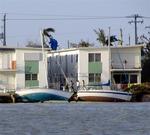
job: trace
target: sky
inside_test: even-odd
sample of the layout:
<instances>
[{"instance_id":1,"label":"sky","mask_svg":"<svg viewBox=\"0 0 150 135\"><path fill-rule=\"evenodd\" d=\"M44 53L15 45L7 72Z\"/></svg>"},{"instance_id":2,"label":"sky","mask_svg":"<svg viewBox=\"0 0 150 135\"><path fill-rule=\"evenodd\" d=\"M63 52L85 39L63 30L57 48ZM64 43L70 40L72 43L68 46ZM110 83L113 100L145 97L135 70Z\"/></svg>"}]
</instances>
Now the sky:
<instances>
[{"instance_id":1,"label":"sky","mask_svg":"<svg viewBox=\"0 0 150 135\"><path fill-rule=\"evenodd\" d=\"M40 30L51 27L55 29L55 33L52 33L53 37L58 41L60 48L66 48L68 45L68 41L71 43L78 43L82 40L91 43L95 44L95 46L99 45L98 41L96 40L97 36L94 31L94 29L97 30L100 28L104 30L107 36L108 34L108 27L111 27L111 35L115 35L119 38L120 28L122 28L123 32L123 38L124 44L128 44L128 40L129 34L131 37L131 44L134 44L134 24L128 24L129 21L133 20L133 18L127 18L127 16L131 16L136 14L149 18L138 18L139 22L143 19L144 22L142 24L138 23L138 36L143 34L147 34L148 30L149 29L145 29L145 26L150 26L150 0L0 0L0 34L3 30L3 16L6 12L6 38L7 46L13 47L11 46L24 47L30 41L36 42L40 43ZM0 45L2 45L2 42L0 42Z\"/></svg>"}]
</instances>

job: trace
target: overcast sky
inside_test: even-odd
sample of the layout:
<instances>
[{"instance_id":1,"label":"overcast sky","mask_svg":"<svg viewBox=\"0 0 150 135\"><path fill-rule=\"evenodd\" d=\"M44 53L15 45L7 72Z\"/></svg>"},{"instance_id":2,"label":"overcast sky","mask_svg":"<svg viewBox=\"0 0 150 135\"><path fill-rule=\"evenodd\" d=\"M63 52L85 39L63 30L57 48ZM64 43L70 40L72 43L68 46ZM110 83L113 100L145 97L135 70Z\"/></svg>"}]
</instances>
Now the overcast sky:
<instances>
[{"instance_id":1,"label":"overcast sky","mask_svg":"<svg viewBox=\"0 0 150 135\"><path fill-rule=\"evenodd\" d=\"M101 28L105 30L106 34L108 33L108 27L111 26L111 33L114 35L119 36L119 31L121 27L123 30L123 39L125 44L129 43L128 42L128 36L130 33L132 43L134 43L134 24L130 24L127 22L134 19L130 18L120 18L123 17L130 16L136 14L138 14L142 16L149 17L149 18L143 18L144 22L143 24L138 24L138 35L145 34L149 31L145 29L145 26L150 26L150 4L150 0L0 0L0 33L2 32L2 28L3 24L2 20L3 18L3 13L7 13L6 33L7 43L8 46L25 46L28 41L40 42L40 30L44 28L52 27L57 31L53 35L54 38L58 40L59 45L63 48L63 47L67 47L67 41L75 43L79 43L82 40L98 45L98 42L96 40L97 37L93 30L96 29ZM34 19L41 19L39 20L32 20ZM94 17L96 19L90 19ZM143 20L139 18L138 20ZM83 20L83 18L87 18Z\"/></svg>"}]
</instances>

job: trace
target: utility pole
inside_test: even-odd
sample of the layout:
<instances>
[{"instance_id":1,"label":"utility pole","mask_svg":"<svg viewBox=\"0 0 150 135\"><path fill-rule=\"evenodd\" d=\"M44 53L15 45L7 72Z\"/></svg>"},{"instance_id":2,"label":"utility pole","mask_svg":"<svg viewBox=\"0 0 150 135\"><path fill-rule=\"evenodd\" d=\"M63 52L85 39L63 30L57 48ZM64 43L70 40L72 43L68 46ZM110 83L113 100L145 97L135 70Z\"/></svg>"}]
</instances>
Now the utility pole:
<instances>
[{"instance_id":1,"label":"utility pole","mask_svg":"<svg viewBox=\"0 0 150 135\"><path fill-rule=\"evenodd\" d=\"M3 46L6 46L6 14L4 14L3 23Z\"/></svg>"},{"instance_id":2,"label":"utility pole","mask_svg":"<svg viewBox=\"0 0 150 135\"><path fill-rule=\"evenodd\" d=\"M143 23L143 20L141 21L136 20L139 18L143 18L144 17L137 15L139 14L134 14L136 15L128 16L128 18L134 18L134 20L129 21L130 24L134 23L135 29L135 44L139 43L138 42L137 29L137 23Z\"/></svg>"}]
</instances>

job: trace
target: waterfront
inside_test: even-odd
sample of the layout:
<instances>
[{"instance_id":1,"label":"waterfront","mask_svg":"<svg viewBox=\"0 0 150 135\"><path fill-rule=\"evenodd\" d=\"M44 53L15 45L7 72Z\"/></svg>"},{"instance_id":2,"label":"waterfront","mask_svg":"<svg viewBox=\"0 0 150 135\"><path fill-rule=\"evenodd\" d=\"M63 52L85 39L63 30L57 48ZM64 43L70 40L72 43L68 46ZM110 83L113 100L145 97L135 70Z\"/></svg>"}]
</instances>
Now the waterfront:
<instances>
[{"instance_id":1,"label":"waterfront","mask_svg":"<svg viewBox=\"0 0 150 135\"><path fill-rule=\"evenodd\" d=\"M150 106L149 102L137 103L85 103L81 102L75 103L76 102L71 103L63 102L51 102L47 103L29 103L23 104L25 103L11 104L0 104L0 135L150 135L150 128L149 124L150 120Z\"/></svg>"}]
</instances>

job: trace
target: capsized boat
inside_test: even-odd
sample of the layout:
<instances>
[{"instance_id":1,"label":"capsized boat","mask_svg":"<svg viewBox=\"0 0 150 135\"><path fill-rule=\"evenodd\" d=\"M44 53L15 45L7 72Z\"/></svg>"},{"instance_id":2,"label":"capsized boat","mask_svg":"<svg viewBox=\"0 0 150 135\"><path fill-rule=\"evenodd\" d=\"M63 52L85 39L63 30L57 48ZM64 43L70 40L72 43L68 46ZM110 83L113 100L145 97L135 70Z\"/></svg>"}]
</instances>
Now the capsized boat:
<instances>
[{"instance_id":1,"label":"capsized boat","mask_svg":"<svg viewBox=\"0 0 150 135\"><path fill-rule=\"evenodd\" d=\"M21 89L16 91L17 96L21 99L22 102L42 102L52 100L67 100L71 97L72 93L70 92L59 90L54 89L42 88L31 88L27 89L27 88L25 89Z\"/></svg>"}]
</instances>

